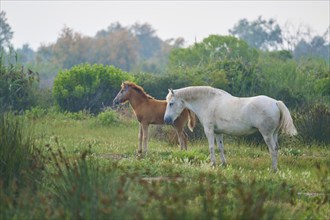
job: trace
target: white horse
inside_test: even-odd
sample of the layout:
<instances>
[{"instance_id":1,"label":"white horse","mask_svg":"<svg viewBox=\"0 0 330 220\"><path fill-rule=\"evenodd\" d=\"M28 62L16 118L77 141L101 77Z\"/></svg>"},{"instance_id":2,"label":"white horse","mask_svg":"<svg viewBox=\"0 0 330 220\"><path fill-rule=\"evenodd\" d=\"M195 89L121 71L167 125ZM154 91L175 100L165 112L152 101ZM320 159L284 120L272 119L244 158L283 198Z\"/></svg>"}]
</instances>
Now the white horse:
<instances>
[{"instance_id":1,"label":"white horse","mask_svg":"<svg viewBox=\"0 0 330 220\"><path fill-rule=\"evenodd\" d=\"M281 128L283 132L292 136L298 134L293 122L289 110L282 101L278 101L266 96L259 96L243 98L239 97L235 97L223 90L205 86L194 86L173 90L169 90L167 97L167 105L164 120L166 123L171 124L179 116L183 109L187 108L194 112L198 117L203 126L208 140L211 157L211 164L215 167L214 142L215 137L221 156L221 161L226 166L226 161L224 153L223 142L223 134L236 135L247 135L259 131L262 135L269 149L272 159L272 167L275 172L277 171L277 161L279 145L278 144L278 133Z\"/></svg>"}]
</instances>

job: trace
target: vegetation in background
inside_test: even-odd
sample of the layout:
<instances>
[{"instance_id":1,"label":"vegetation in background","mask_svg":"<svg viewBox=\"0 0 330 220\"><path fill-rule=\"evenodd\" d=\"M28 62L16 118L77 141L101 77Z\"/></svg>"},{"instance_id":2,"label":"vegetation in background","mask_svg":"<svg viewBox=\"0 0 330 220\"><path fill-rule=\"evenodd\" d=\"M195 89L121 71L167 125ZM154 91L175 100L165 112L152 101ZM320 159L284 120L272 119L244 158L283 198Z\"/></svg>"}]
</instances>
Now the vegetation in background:
<instances>
[{"instance_id":1,"label":"vegetation in background","mask_svg":"<svg viewBox=\"0 0 330 220\"><path fill-rule=\"evenodd\" d=\"M276 22L276 20L272 19L266 20L259 16L256 20L252 21L248 21L247 19L242 19L237 22L232 29L229 30L229 33L247 42L251 47L265 50L273 48L277 48L282 42L282 32L280 26Z\"/></svg>"},{"instance_id":2,"label":"vegetation in background","mask_svg":"<svg viewBox=\"0 0 330 220\"><path fill-rule=\"evenodd\" d=\"M11 42L10 42L13 37L13 32L9 24L8 23L6 16L6 12L2 10L1 9L0 16L0 52L11 45Z\"/></svg>"},{"instance_id":3,"label":"vegetation in background","mask_svg":"<svg viewBox=\"0 0 330 220\"><path fill-rule=\"evenodd\" d=\"M76 112L84 109L94 113L99 112L103 107L112 106L112 102L116 94L120 89L121 82L127 80L131 80L133 79L132 75L112 66L104 66L100 64L98 65L81 64L73 67L69 70L60 71L54 83L53 94L55 99L61 110Z\"/></svg>"},{"instance_id":4,"label":"vegetation in background","mask_svg":"<svg viewBox=\"0 0 330 220\"><path fill-rule=\"evenodd\" d=\"M16 54L10 53L7 57L4 53L4 51L1 51L0 58L0 112L11 111L19 111L28 108L36 103L35 94L36 96L36 90L38 83L38 73L33 72L29 69L25 70L23 66L19 65L17 62L17 58ZM12 64L11 60L12 58L15 59ZM11 56L15 55L15 57Z\"/></svg>"}]
</instances>

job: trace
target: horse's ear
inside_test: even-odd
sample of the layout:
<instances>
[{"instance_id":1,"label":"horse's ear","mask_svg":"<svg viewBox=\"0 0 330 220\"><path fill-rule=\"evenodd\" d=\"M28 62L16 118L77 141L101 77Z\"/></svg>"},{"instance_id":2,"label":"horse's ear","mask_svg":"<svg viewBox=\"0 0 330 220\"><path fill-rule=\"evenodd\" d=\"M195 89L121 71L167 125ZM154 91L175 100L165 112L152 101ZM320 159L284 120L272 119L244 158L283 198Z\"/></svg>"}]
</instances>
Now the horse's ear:
<instances>
[{"instance_id":1,"label":"horse's ear","mask_svg":"<svg viewBox=\"0 0 330 220\"><path fill-rule=\"evenodd\" d=\"M168 89L169 93L172 93L170 94L174 95L174 92L172 88Z\"/></svg>"},{"instance_id":2,"label":"horse's ear","mask_svg":"<svg viewBox=\"0 0 330 220\"><path fill-rule=\"evenodd\" d=\"M126 82L123 81L122 84L122 85L125 89L127 86Z\"/></svg>"}]
</instances>

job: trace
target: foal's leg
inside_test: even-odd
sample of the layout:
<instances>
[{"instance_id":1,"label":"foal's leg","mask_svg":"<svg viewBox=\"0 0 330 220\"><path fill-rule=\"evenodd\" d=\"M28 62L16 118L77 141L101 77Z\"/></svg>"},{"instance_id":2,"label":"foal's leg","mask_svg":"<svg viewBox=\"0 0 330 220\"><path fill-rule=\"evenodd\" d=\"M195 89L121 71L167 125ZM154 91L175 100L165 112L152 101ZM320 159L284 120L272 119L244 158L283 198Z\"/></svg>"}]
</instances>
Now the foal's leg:
<instances>
[{"instance_id":1,"label":"foal's leg","mask_svg":"<svg viewBox=\"0 0 330 220\"><path fill-rule=\"evenodd\" d=\"M147 153L148 145L148 130L149 124L142 124L143 136L143 153L147 154L145 153Z\"/></svg>"},{"instance_id":2,"label":"foal's leg","mask_svg":"<svg viewBox=\"0 0 330 220\"><path fill-rule=\"evenodd\" d=\"M186 141L185 139L183 130L176 127L175 128L175 129L178 139L180 147L181 150L185 150L183 149L187 150Z\"/></svg>"},{"instance_id":3,"label":"foal's leg","mask_svg":"<svg viewBox=\"0 0 330 220\"><path fill-rule=\"evenodd\" d=\"M181 151L182 150L187 150L187 138L184 133L184 129L182 124L182 120L178 120L174 125L175 130L177 135Z\"/></svg>"},{"instance_id":4,"label":"foal's leg","mask_svg":"<svg viewBox=\"0 0 330 220\"><path fill-rule=\"evenodd\" d=\"M222 164L224 166L226 166L227 163L225 157L224 152L223 139L223 135L221 134L216 134L215 138L216 137L217 144L220 152Z\"/></svg>"},{"instance_id":5,"label":"foal's leg","mask_svg":"<svg viewBox=\"0 0 330 220\"><path fill-rule=\"evenodd\" d=\"M138 136L139 142L138 153L142 153L142 144L143 132L142 125L140 122L139 127L139 131Z\"/></svg>"},{"instance_id":6,"label":"foal's leg","mask_svg":"<svg viewBox=\"0 0 330 220\"><path fill-rule=\"evenodd\" d=\"M214 150L214 133L213 129L209 128L208 126L204 126L204 130L205 134L207 137L209 145L209 148L211 156L211 165L215 167L216 166L216 162Z\"/></svg>"}]
</instances>

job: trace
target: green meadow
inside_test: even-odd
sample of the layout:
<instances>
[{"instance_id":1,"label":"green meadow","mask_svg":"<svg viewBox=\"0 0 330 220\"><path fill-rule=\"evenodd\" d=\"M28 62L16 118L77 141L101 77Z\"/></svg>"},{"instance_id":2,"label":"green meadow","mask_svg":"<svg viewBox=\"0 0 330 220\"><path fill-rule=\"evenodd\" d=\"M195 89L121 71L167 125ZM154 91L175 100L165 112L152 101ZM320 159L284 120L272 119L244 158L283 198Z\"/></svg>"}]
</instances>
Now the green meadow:
<instances>
[{"instance_id":1,"label":"green meadow","mask_svg":"<svg viewBox=\"0 0 330 220\"><path fill-rule=\"evenodd\" d=\"M214 168L210 166L208 146L205 138L190 139L187 151L181 151L177 144L151 137L149 141L148 155L142 156L137 154L138 138L138 123L132 118L122 116L110 120L106 123L98 117L81 112L77 113L27 112L22 116L5 115L2 120L1 146L9 146L1 148L2 161L1 176L15 174L6 181L1 181L0 215L1 219L327 219L330 215L329 159L330 155L329 146L319 145L305 145L296 139L280 136L279 172L275 173L271 172L271 160L265 144L259 145L236 138L224 136L225 152L228 163L227 167L220 166L220 154L216 151L218 166ZM156 132L155 126L151 126L151 133ZM15 150L11 147L15 141ZM4 129L9 125L12 129ZM172 130L167 126L165 130Z\"/></svg>"}]
</instances>

